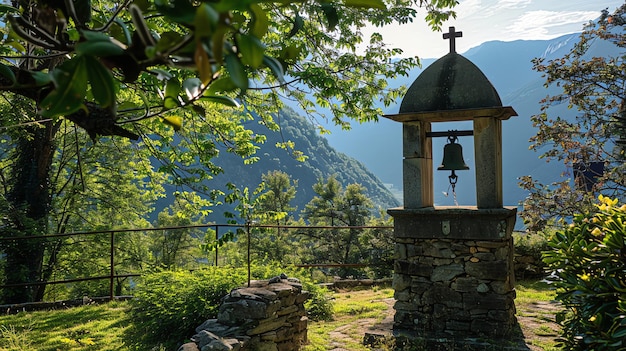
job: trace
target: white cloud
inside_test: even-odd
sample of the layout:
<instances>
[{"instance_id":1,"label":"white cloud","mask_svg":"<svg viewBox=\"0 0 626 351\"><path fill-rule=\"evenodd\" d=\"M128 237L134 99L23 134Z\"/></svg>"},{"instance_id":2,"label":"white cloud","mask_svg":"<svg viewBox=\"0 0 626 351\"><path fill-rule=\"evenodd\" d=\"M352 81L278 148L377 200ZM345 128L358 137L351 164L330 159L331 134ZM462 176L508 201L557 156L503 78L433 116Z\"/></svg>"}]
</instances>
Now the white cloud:
<instances>
[{"instance_id":1,"label":"white cloud","mask_svg":"<svg viewBox=\"0 0 626 351\"><path fill-rule=\"evenodd\" d=\"M532 1L533 0L499 0L496 6L498 10L503 9L522 9L527 7L531 5Z\"/></svg>"},{"instance_id":2,"label":"white cloud","mask_svg":"<svg viewBox=\"0 0 626 351\"><path fill-rule=\"evenodd\" d=\"M461 53L486 41L497 40L505 41L516 40L550 39L558 36L581 31L585 23L599 17L601 9L608 7L610 11L623 4L625 0L483 0L461 0L455 8L457 18L448 21L441 26L445 33L449 26L455 26L457 31L463 31L463 38L457 40L457 52ZM383 34L390 46L402 48L406 57L414 55L433 58L440 57L448 53L448 43L442 39L442 32L433 32L420 17L425 13L424 9L418 9L418 19L406 25L372 29Z\"/></svg>"},{"instance_id":3,"label":"white cloud","mask_svg":"<svg viewBox=\"0 0 626 351\"><path fill-rule=\"evenodd\" d=\"M510 36L522 39L527 38L540 39L549 37L559 32L570 31L570 32L582 30L583 23L598 17L598 11L550 11L540 10L538 11L531 11L526 13L519 17L506 28L510 32ZM569 30L564 30L565 27L569 27Z\"/></svg>"}]
</instances>

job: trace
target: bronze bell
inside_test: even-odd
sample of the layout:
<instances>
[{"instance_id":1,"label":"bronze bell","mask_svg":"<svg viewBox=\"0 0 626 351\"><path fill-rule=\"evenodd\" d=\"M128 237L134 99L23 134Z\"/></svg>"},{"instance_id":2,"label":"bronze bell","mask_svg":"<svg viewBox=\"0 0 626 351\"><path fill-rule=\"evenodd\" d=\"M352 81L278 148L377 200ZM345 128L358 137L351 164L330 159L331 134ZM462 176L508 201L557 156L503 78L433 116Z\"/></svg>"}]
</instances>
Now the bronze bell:
<instances>
[{"instance_id":1,"label":"bronze bell","mask_svg":"<svg viewBox=\"0 0 626 351\"><path fill-rule=\"evenodd\" d=\"M444 146L444 154L442 164L436 169L441 170L449 170L453 171L458 170L469 170L469 167L465 164L462 153L462 146L456 142L458 138L455 136L448 137L449 143Z\"/></svg>"}]
</instances>

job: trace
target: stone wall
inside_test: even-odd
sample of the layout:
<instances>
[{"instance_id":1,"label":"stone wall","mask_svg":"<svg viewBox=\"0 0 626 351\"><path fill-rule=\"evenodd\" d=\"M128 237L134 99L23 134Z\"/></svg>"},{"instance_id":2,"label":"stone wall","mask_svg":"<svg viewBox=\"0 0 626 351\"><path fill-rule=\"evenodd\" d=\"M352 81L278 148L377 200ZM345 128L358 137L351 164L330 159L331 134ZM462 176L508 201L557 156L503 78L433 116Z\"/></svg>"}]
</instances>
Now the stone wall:
<instances>
[{"instance_id":1,"label":"stone wall","mask_svg":"<svg viewBox=\"0 0 626 351\"><path fill-rule=\"evenodd\" d=\"M309 297L308 292L302 290L302 286L298 280L282 275L269 280L259 281L251 281L250 286L234 290L222 299L217 318L207 320L196 329L196 334L191 338L192 342L182 345L178 351L208 351L215 350L226 351L230 350L239 351L253 350L258 351L292 351L299 350L301 345L307 341L307 319L304 303Z\"/></svg>"},{"instance_id":2,"label":"stone wall","mask_svg":"<svg viewBox=\"0 0 626 351\"><path fill-rule=\"evenodd\" d=\"M401 329L415 329L457 336L466 334L477 335L502 336L508 332L514 319L514 298L513 283L506 273L510 266L508 259L510 248L509 242L478 241L470 240L461 242L449 240L400 239L397 244L399 256L395 263L394 283L396 303L395 325Z\"/></svg>"},{"instance_id":3,"label":"stone wall","mask_svg":"<svg viewBox=\"0 0 626 351\"><path fill-rule=\"evenodd\" d=\"M515 218L515 210L484 210L455 208L440 210L402 210L390 211L395 220L395 238L396 242L393 285L396 297L394 330L408 330L419 336L430 338L448 337L461 338L487 337L492 338L506 337L516 325L514 298L515 300L513 265L514 248L511 234Z\"/></svg>"}]
</instances>

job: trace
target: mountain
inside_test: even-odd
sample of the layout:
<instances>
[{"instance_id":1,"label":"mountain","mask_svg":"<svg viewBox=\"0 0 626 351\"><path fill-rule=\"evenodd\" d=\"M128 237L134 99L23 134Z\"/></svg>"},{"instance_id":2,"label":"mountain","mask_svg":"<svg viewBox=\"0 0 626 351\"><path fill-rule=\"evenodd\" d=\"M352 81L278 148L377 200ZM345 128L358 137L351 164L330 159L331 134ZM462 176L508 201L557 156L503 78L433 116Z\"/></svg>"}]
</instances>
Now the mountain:
<instances>
[{"instance_id":1,"label":"mountain","mask_svg":"<svg viewBox=\"0 0 626 351\"><path fill-rule=\"evenodd\" d=\"M539 153L529 150L529 140L536 132L529 117L540 113L540 101L548 95L560 93L559 87L544 87L545 80L541 74L532 70L534 58L556 59L564 56L578 40L579 34L569 34L552 40L518 41L505 42L499 41L486 42L461 54L480 68L498 91L504 106L512 106L519 115L503 122L503 185L505 205L517 205L527 196L517 185L519 176L530 175L543 181L555 181L566 170L561 164L549 163L539 159ZM331 146L362 162L385 183L391 183L396 190L402 188L402 131L401 124L381 117L377 123L354 124L352 130L346 131L330 126L325 126L333 132L327 137ZM471 137L462 137L458 139L463 148L464 159L472 170L458 172L459 179L456 188L459 205L475 204L475 181L473 169L473 142ZM435 171L435 204L440 205L454 205L447 178L448 173ZM408 76L389 82L390 86L410 85L434 59L424 59L421 68L413 70ZM595 42L590 49L590 56L604 56L614 52L615 48L603 42ZM442 159L442 152L445 141L437 137L433 142L433 158L436 168ZM471 122L446 123L446 129L439 129L443 123L433 123L433 130L472 129ZM566 104L550 107L550 114L572 118L576 110L568 110ZM402 99L398 99L394 105L385 108L385 114L397 114Z\"/></svg>"},{"instance_id":2,"label":"mountain","mask_svg":"<svg viewBox=\"0 0 626 351\"><path fill-rule=\"evenodd\" d=\"M296 217L309 201L316 195L311 187L320 179L326 179L333 174L343 186L353 183L358 183L365 187L367 196L372 200L376 207L385 208L398 206L399 202L378 178L360 162L337 151L329 145L328 140L320 136L317 130L310 122L292 110L288 108L281 112L280 119L274 119L282 127L280 132L271 131L257 121L248 122L246 127L256 133L266 135L267 140L256 153L259 159L255 164L244 164L242 158L229 152L222 152L219 157L214 159L214 163L224 169L226 173L216 176L210 183L212 187L224 190L228 181L240 187L256 188L262 181L262 175L270 171L279 170L289 174L293 180L297 180L297 193L292 205L298 208L295 212ZM277 142L294 141L296 150L303 152L308 158L304 163L295 159L289 151L276 147ZM214 212L218 217L221 209Z\"/></svg>"}]
</instances>

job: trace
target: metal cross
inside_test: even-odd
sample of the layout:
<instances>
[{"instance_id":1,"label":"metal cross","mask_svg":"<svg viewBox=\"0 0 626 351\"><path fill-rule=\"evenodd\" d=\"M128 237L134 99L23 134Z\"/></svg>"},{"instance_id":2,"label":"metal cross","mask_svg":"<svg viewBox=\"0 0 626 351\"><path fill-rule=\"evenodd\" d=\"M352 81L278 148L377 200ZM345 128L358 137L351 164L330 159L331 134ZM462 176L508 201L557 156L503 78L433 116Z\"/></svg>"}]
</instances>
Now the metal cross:
<instances>
[{"instance_id":1,"label":"metal cross","mask_svg":"<svg viewBox=\"0 0 626 351\"><path fill-rule=\"evenodd\" d=\"M449 27L449 32L443 34L443 39L450 39L450 52L456 52L455 43L455 38L460 37L462 37L462 32L456 32L454 26L450 26L452 27Z\"/></svg>"}]
</instances>

